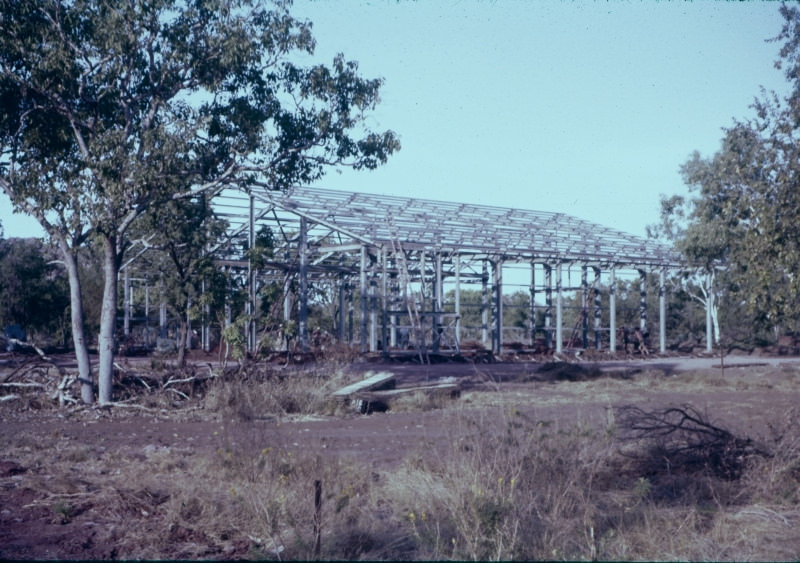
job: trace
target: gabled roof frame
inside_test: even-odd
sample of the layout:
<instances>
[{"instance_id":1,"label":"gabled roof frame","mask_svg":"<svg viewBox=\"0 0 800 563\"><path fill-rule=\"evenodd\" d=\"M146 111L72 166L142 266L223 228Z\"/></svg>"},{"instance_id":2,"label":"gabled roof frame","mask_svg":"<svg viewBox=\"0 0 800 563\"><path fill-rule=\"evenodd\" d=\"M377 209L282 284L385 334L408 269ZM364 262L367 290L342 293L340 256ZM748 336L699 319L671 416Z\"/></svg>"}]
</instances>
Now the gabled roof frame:
<instances>
[{"instance_id":1,"label":"gabled roof frame","mask_svg":"<svg viewBox=\"0 0 800 563\"><path fill-rule=\"evenodd\" d=\"M658 242L577 218L567 214L402 197L304 187L296 187L284 193L256 187L249 191L255 202L257 222L270 222L290 247L294 241L286 233L298 233L299 217L304 217L314 231L308 238L318 263L325 262L323 256L352 251L361 245L374 249L390 250L397 242L407 252L434 252L446 257L456 255L494 260L546 263L576 262L653 269L673 268L680 264L680 257L673 249ZM248 222L247 195L230 191L215 200L218 211L230 221L233 233L246 231Z\"/></svg>"}]
</instances>

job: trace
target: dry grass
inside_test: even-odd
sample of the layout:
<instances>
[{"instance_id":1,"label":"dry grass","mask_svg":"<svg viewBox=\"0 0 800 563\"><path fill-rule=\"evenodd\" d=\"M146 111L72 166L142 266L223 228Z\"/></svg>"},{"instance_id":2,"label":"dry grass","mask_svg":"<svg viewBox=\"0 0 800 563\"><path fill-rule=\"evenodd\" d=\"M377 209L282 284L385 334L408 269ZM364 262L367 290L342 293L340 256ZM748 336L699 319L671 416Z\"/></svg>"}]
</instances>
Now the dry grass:
<instances>
[{"instance_id":1,"label":"dry grass","mask_svg":"<svg viewBox=\"0 0 800 563\"><path fill-rule=\"evenodd\" d=\"M196 393L206 415L220 421L215 451L150 445L138 451L90 446L64 438L58 431L39 436L32 430L2 437L1 447L29 470L17 482L31 493L26 505L54 524L69 526L93 521L92 552L104 558L147 559L362 559L385 560L428 559L483 560L505 559L612 560L797 560L800 550L800 418L795 410L771 413L761 443L769 455L752 455L735 476L719 476L701 465L676 466L659 458L648 436L623 442L619 416L565 423L539 417L530 405L562 406L592 399L596 404L610 404L658 390L702 394L703 389L776 391L793 388L799 376L782 368L750 375L735 373L639 374L632 380L601 378L589 381L529 384L535 393L498 386L489 392L474 391L433 404L412 395L401 407L407 411L438 409L450 444L434 455L427 443L395 469L377 470L360 460L289 447L277 429L281 420L296 414L333 414L339 407L328 400L329 391L349 382L340 372L325 369L291 376L247 374L247 378L218 379ZM316 481L322 485L319 513L314 501Z\"/></svg>"},{"instance_id":2,"label":"dry grass","mask_svg":"<svg viewBox=\"0 0 800 563\"><path fill-rule=\"evenodd\" d=\"M332 391L343 385L344 378L338 377L321 377L315 374L305 374L299 373L288 376L274 376L258 379L224 381L216 382L209 387L205 397L204 406L206 410L217 413L223 419L234 419L242 421L250 421L259 419L313 414L328 415L336 414L341 407L331 396Z\"/></svg>"}]
</instances>

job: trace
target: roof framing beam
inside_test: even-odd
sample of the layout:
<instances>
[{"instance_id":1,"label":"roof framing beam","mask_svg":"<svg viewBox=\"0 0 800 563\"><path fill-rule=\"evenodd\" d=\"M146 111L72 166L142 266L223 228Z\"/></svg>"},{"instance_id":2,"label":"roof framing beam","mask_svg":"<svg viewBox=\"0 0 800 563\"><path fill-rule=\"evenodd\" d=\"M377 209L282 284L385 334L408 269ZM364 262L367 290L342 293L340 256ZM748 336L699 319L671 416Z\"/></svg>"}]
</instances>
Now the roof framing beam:
<instances>
[{"instance_id":1,"label":"roof framing beam","mask_svg":"<svg viewBox=\"0 0 800 563\"><path fill-rule=\"evenodd\" d=\"M389 253L398 242L404 250L439 256L448 262L457 254L464 263L476 260L554 264L575 262L651 268L671 268L680 264L680 258L673 249L663 244L565 214L459 203L303 187L296 187L284 193L250 186L248 194L227 190L223 206L233 215L246 206L235 201L252 195L264 208L257 212L258 221L273 221L282 233L286 244L291 246L297 241L289 233L298 232L300 217L305 218L309 226L309 247L316 265L332 264L331 256L336 253L352 253L364 246L371 255L380 251ZM240 223L237 229L232 220L233 231L241 233L244 226Z\"/></svg>"}]
</instances>

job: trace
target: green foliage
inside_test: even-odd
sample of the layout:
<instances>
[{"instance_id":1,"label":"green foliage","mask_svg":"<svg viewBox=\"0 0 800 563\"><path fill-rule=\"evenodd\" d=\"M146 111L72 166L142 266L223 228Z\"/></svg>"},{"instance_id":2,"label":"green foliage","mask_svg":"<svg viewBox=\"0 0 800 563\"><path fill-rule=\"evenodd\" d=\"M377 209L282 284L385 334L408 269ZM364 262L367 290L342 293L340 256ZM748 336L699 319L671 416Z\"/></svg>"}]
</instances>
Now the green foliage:
<instances>
[{"instance_id":1,"label":"green foliage","mask_svg":"<svg viewBox=\"0 0 800 563\"><path fill-rule=\"evenodd\" d=\"M796 274L800 269L800 193L796 188L800 174L800 144L797 140L800 117L800 84L798 77L800 45L800 11L797 7L785 5L779 9L786 22L776 40L784 42L776 67L782 68L793 89L785 99L763 91L754 104L756 117L747 121L737 121L726 130L720 150L709 159L694 153L682 168L684 179L693 195L689 200L678 196L662 199L662 224L654 233L674 240L690 266L715 275L714 292L728 298L729 312L744 308L749 318L743 319L755 331L769 329L797 330L796 321L800 312L800 281Z\"/></svg>"},{"instance_id":2,"label":"green foliage","mask_svg":"<svg viewBox=\"0 0 800 563\"><path fill-rule=\"evenodd\" d=\"M59 523L64 524L69 523L75 510L73 506L67 501L63 499L58 499L53 508L53 512L59 520Z\"/></svg>"},{"instance_id":3,"label":"green foliage","mask_svg":"<svg viewBox=\"0 0 800 563\"><path fill-rule=\"evenodd\" d=\"M329 167L376 168L400 147L394 132L376 133L365 128L367 113L377 105L382 80L360 78L357 64L338 55L329 66L300 67L292 63L292 53L314 54L310 23L292 18L288 1L208 0L189 1L151 0L120 4L110 0L80 0L74 1L0 0L0 185L17 209L33 215L56 241L67 262L92 238L102 244L105 283L100 334L100 401L110 401L116 307L116 279L136 223L146 211L203 193L213 195L229 187L259 186L276 190L319 179ZM73 313L73 331L83 323L82 310ZM70 268L70 285L80 285L76 268ZM75 336L76 349L86 346L82 336ZM91 373L82 373L82 380L91 381ZM88 372L88 360L78 362Z\"/></svg>"},{"instance_id":4,"label":"green foliage","mask_svg":"<svg viewBox=\"0 0 800 563\"><path fill-rule=\"evenodd\" d=\"M528 329L530 325L530 293L521 290L503 296L504 326ZM463 326L467 328L480 328L482 324L481 305L483 297L481 290L461 289L460 294L460 306ZM455 311L455 290L449 290L444 296L443 311L451 313ZM487 309L491 309L491 290L487 295Z\"/></svg>"},{"instance_id":5,"label":"green foliage","mask_svg":"<svg viewBox=\"0 0 800 563\"><path fill-rule=\"evenodd\" d=\"M205 321L210 322L214 316L223 316L224 301L230 288L226 277L217 274L217 268L212 257L212 250L226 242L225 231L228 222L216 217L206 197L200 196L195 198L174 200L149 210L135 226L135 232L141 232L141 240L146 241L145 252L129 265L139 277L147 277L149 282L154 284L158 299L167 304L168 309L179 325L179 363L183 363L184 344L188 328L187 319L198 320L209 314Z\"/></svg>"},{"instance_id":6,"label":"green foliage","mask_svg":"<svg viewBox=\"0 0 800 563\"><path fill-rule=\"evenodd\" d=\"M235 360L240 361L246 357L247 349L246 350L247 342L245 338L245 328L250 319L246 316L242 315L237 318L234 322L226 326L223 330L222 335L226 348L226 359L229 353Z\"/></svg>"},{"instance_id":7,"label":"green foliage","mask_svg":"<svg viewBox=\"0 0 800 563\"><path fill-rule=\"evenodd\" d=\"M68 321L69 296L66 279L58 265L52 262L53 249L45 247L39 240L13 238L0 241L0 327L12 324L22 325L29 333L33 331L47 333L62 340Z\"/></svg>"}]
</instances>

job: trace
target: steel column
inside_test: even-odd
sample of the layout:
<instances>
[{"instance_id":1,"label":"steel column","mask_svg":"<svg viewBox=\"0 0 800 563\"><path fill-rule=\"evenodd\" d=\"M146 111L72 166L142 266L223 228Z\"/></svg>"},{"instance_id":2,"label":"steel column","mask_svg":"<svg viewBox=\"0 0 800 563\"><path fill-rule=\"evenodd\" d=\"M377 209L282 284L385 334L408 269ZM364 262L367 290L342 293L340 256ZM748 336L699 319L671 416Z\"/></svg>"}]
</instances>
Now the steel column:
<instances>
[{"instance_id":1,"label":"steel column","mask_svg":"<svg viewBox=\"0 0 800 563\"><path fill-rule=\"evenodd\" d=\"M390 302L393 313L390 318L390 347L394 348L398 346L397 333L398 316L396 313L400 306L402 301L400 296L399 277L398 273L399 269L397 257L394 253L392 256L392 272L390 275Z\"/></svg>"},{"instance_id":2,"label":"steel column","mask_svg":"<svg viewBox=\"0 0 800 563\"><path fill-rule=\"evenodd\" d=\"M529 314L530 318L530 346L535 347L536 333L535 301L536 292L535 281L535 272L536 266L535 262L531 261L530 292Z\"/></svg>"},{"instance_id":3,"label":"steel column","mask_svg":"<svg viewBox=\"0 0 800 563\"><path fill-rule=\"evenodd\" d=\"M192 304L191 298L187 299L186 322L186 335L184 345L184 349L188 350L191 349L191 332L192 334L190 311ZM176 344L179 340L179 338L176 338Z\"/></svg>"},{"instance_id":4,"label":"steel column","mask_svg":"<svg viewBox=\"0 0 800 563\"><path fill-rule=\"evenodd\" d=\"M503 339L503 315L502 292L502 275L503 263L502 259L498 259L493 265L492 307L492 351L498 354L502 353Z\"/></svg>"},{"instance_id":5,"label":"steel column","mask_svg":"<svg viewBox=\"0 0 800 563\"><path fill-rule=\"evenodd\" d=\"M714 304L714 296L713 287L709 287L707 291L706 304L705 302L706 318L706 351L710 353L713 351L713 326L712 311Z\"/></svg>"},{"instance_id":6,"label":"steel column","mask_svg":"<svg viewBox=\"0 0 800 563\"><path fill-rule=\"evenodd\" d=\"M589 298L588 275L588 266L584 263L581 267L581 291L582 295L581 302L581 336L582 348L588 348L588 304Z\"/></svg>"},{"instance_id":7,"label":"steel column","mask_svg":"<svg viewBox=\"0 0 800 563\"><path fill-rule=\"evenodd\" d=\"M361 309L360 338L361 352L365 354L368 350L368 312L367 279L367 249L365 245L361 245L360 268L360 293Z\"/></svg>"},{"instance_id":8,"label":"steel column","mask_svg":"<svg viewBox=\"0 0 800 563\"><path fill-rule=\"evenodd\" d=\"M601 293L600 281L601 275L601 271L599 267L593 267L594 275L593 287L594 299L593 329L594 331L595 349L600 350L602 345L601 338L601 324L602 316Z\"/></svg>"},{"instance_id":9,"label":"steel column","mask_svg":"<svg viewBox=\"0 0 800 563\"><path fill-rule=\"evenodd\" d=\"M461 264L460 255L456 254L454 257L455 275L455 296L454 311L456 315L455 324L455 338L457 349L460 350L461 340L461 297L460 292L461 270Z\"/></svg>"},{"instance_id":10,"label":"steel column","mask_svg":"<svg viewBox=\"0 0 800 563\"><path fill-rule=\"evenodd\" d=\"M289 351L289 333L288 328L291 321L292 301L291 273L287 270L284 275L283 308L283 322L282 347L284 351Z\"/></svg>"},{"instance_id":11,"label":"steel column","mask_svg":"<svg viewBox=\"0 0 800 563\"><path fill-rule=\"evenodd\" d=\"M346 302L345 297L346 287L345 274L339 274L338 293L338 316L337 333L339 342L344 342L346 337Z\"/></svg>"},{"instance_id":12,"label":"steel column","mask_svg":"<svg viewBox=\"0 0 800 563\"><path fill-rule=\"evenodd\" d=\"M167 307L166 302L162 301L159 308L159 338L167 338Z\"/></svg>"},{"instance_id":13,"label":"steel column","mask_svg":"<svg viewBox=\"0 0 800 563\"><path fill-rule=\"evenodd\" d=\"M556 265L556 352L561 353L563 349L563 304L562 281L562 263L558 262Z\"/></svg>"},{"instance_id":14,"label":"steel column","mask_svg":"<svg viewBox=\"0 0 800 563\"><path fill-rule=\"evenodd\" d=\"M543 266L544 271L545 297L544 325L545 335L545 340L546 348L550 351L553 347L552 320L552 266L545 264Z\"/></svg>"},{"instance_id":15,"label":"steel column","mask_svg":"<svg viewBox=\"0 0 800 563\"><path fill-rule=\"evenodd\" d=\"M434 285L432 293L432 349L434 353L438 353L440 349L441 332L442 328L440 315L442 308L442 301L443 297L442 286L442 262L441 255L438 251L434 256Z\"/></svg>"},{"instance_id":16,"label":"steel column","mask_svg":"<svg viewBox=\"0 0 800 563\"><path fill-rule=\"evenodd\" d=\"M149 297L150 289L149 282L149 278L145 277L145 326L144 330L145 346L150 348L150 337L149 316L149 312L150 304Z\"/></svg>"},{"instance_id":17,"label":"steel column","mask_svg":"<svg viewBox=\"0 0 800 563\"><path fill-rule=\"evenodd\" d=\"M377 315L377 282L374 269L374 265L371 262L368 288L369 328L369 348L370 352L375 352L377 349L377 326L378 322Z\"/></svg>"},{"instance_id":18,"label":"steel column","mask_svg":"<svg viewBox=\"0 0 800 563\"><path fill-rule=\"evenodd\" d=\"M638 270L640 281L640 304L639 308L640 314L640 328L643 334L647 331L647 300L646 302L647 294L647 274L645 270Z\"/></svg>"},{"instance_id":19,"label":"steel column","mask_svg":"<svg viewBox=\"0 0 800 563\"><path fill-rule=\"evenodd\" d=\"M299 290L300 294L299 299L298 322L298 335L303 353L307 352L308 344L308 237L308 227L306 217L301 217L300 222L299 245L299 274L300 278L299 283Z\"/></svg>"},{"instance_id":20,"label":"steel column","mask_svg":"<svg viewBox=\"0 0 800 563\"><path fill-rule=\"evenodd\" d=\"M209 305L206 301L203 306L203 319L201 327L201 334L202 348L204 352L210 352L209 323ZM201 283L201 295L204 296L206 291L206 281L204 278Z\"/></svg>"},{"instance_id":21,"label":"steel column","mask_svg":"<svg viewBox=\"0 0 800 563\"><path fill-rule=\"evenodd\" d=\"M666 291L665 284L665 271L661 270L659 274L659 348L661 353L666 353L666 304L665 295Z\"/></svg>"},{"instance_id":22,"label":"steel column","mask_svg":"<svg viewBox=\"0 0 800 563\"><path fill-rule=\"evenodd\" d=\"M247 352L254 353L256 349L255 308L256 295L255 288L255 270L253 266L252 257L255 245L255 214L254 210L255 200L254 196L250 194L249 199L248 224L248 248L249 252L248 259L247 281L248 297L246 308L247 322L245 332L246 332ZM301 219L301 232L302 230L303 219Z\"/></svg>"},{"instance_id":23,"label":"steel column","mask_svg":"<svg viewBox=\"0 0 800 563\"><path fill-rule=\"evenodd\" d=\"M481 293L481 339L484 346L487 344L489 339L488 334L488 325L489 321L488 316L488 264L485 258L482 262L482 275L481 280L482 284Z\"/></svg>"},{"instance_id":24,"label":"steel column","mask_svg":"<svg viewBox=\"0 0 800 563\"><path fill-rule=\"evenodd\" d=\"M389 339L388 330L388 280L387 263L388 259L387 254L385 250L380 253L381 259L381 309L381 348L384 356L388 356L388 343Z\"/></svg>"},{"instance_id":25,"label":"steel column","mask_svg":"<svg viewBox=\"0 0 800 563\"><path fill-rule=\"evenodd\" d=\"M609 295L609 323L610 325L609 348L612 353L616 351L616 286L615 267L612 266L610 270Z\"/></svg>"},{"instance_id":26,"label":"steel column","mask_svg":"<svg viewBox=\"0 0 800 563\"><path fill-rule=\"evenodd\" d=\"M130 333L130 327L132 303L132 295L130 284L130 275L129 268L127 265L124 269L123 292L124 315L123 328L123 334L127 337Z\"/></svg>"}]
</instances>

